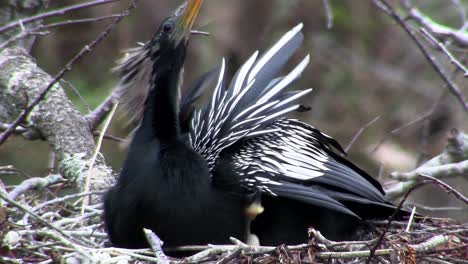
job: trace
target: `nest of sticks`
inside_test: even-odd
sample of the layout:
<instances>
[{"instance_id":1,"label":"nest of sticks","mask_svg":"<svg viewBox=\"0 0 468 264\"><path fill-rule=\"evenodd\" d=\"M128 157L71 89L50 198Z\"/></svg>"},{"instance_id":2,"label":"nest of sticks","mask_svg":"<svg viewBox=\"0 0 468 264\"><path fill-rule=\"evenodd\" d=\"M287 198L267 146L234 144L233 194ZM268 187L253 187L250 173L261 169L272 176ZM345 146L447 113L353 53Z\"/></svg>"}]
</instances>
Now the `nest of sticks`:
<instances>
[{"instance_id":1,"label":"nest of sticks","mask_svg":"<svg viewBox=\"0 0 468 264\"><path fill-rule=\"evenodd\" d=\"M133 250L109 247L102 220L102 204L82 206L81 198L93 196L98 197L103 193L82 193L52 198L43 194L32 194L22 195L13 200L4 192L0 192L0 257L0 263L175 263L426 263L468 263L468 224L461 224L451 219L429 218L418 218L414 221L377 221L372 223L376 226L374 233L369 234L370 240L360 241L331 241L321 235L318 231L311 229L309 233L309 243L298 245L284 245L276 247L254 246L247 245L234 238L231 245L188 246L173 249L162 249L162 243L155 234L148 230L145 230L151 249ZM164 254L170 250L198 252L191 256L181 259L174 259Z\"/></svg>"}]
</instances>

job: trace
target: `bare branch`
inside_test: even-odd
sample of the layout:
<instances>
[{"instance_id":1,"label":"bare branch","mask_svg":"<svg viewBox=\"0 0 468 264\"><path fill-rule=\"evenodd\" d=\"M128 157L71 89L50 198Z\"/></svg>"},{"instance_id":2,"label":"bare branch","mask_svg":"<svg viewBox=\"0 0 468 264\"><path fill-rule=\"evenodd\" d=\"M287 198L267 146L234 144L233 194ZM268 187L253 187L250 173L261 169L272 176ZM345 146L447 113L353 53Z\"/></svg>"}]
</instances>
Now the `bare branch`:
<instances>
[{"instance_id":1,"label":"bare branch","mask_svg":"<svg viewBox=\"0 0 468 264\"><path fill-rule=\"evenodd\" d=\"M454 29L438 23L422 12L418 9L409 5L405 0L403 5L408 13L408 17L413 19L426 28L433 34L439 37L451 37L457 44L461 46L468 47L468 31L461 29Z\"/></svg>"},{"instance_id":2,"label":"bare branch","mask_svg":"<svg viewBox=\"0 0 468 264\"><path fill-rule=\"evenodd\" d=\"M13 189L9 194L9 196L11 200L15 200L18 196L32 189L41 189L50 185L51 185L65 181L61 175L53 174L45 177L37 177L28 179L24 181Z\"/></svg>"},{"instance_id":3,"label":"bare branch","mask_svg":"<svg viewBox=\"0 0 468 264\"><path fill-rule=\"evenodd\" d=\"M118 103L116 103L113 107L110 114L105 123L99 135L94 153L89 162L87 175L86 176L84 190L85 192L89 192L92 175L93 171L93 167L96 161L96 159L100 151L104 135L110 123L118 105ZM81 213L83 214L86 206L87 206L89 201L88 196L85 196L83 200Z\"/></svg>"},{"instance_id":4,"label":"bare branch","mask_svg":"<svg viewBox=\"0 0 468 264\"><path fill-rule=\"evenodd\" d=\"M146 238L158 260L158 264L169 264L169 261L167 257L164 253L162 249L163 242L160 239L156 234L149 229L143 228Z\"/></svg>"},{"instance_id":5,"label":"bare branch","mask_svg":"<svg viewBox=\"0 0 468 264\"><path fill-rule=\"evenodd\" d=\"M325 10L327 21L327 29L331 29L333 26L333 12L331 6L329 2L329 0L323 0L323 3Z\"/></svg>"},{"instance_id":6,"label":"bare branch","mask_svg":"<svg viewBox=\"0 0 468 264\"><path fill-rule=\"evenodd\" d=\"M111 110L117 99L117 95L115 91L114 89L114 91L111 95L106 98L104 102L99 105L94 111L86 115L86 118L91 131L94 131L104 119L109 112Z\"/></svg>"},{"instance_id":7,"label":"bare branch","mask_svg":"<svg viewBox=\"0 0 468 264\"><path fill-rule=\"evenodd\" d=\"M459 192L449 185L438 179L430 176L428 175L421 174L420 176L425 179L429 180L436 184L442 188L448 193L450 194L451 193L455 195L456 197L467 205L468 205L468 198L463 195Z\"/></svg>"},{"instance_id":8,"label":"bare branch","mask_svg":"<svg viewBox=\"0 0 468 264\"><path fill-rule=\"evenodd\" d=\"M413 186L417 184L417 181L420 175L426 175L440 179L440 178L453 177L463 175L468 175L468 136L454 129L452 130L445 149L442 153L423 164L411 172L393 172L389 175L395 179L401 181L386 191L388 199L394 199L404 194Z\"/></svg>"},{"instance_id":9,"label":"bare branch","mask_svg":"<svg viewBox=\"0 0 468 264\"><path fill-rule=\"evenodd\" d=\"M453 64L462 72L465 77L468 77L468 69L457 59L453 56L451 52L430 33L424 28L419 29L423 35L434 45L436 46L438 50L445 54L449 59L451 64Z\"/></svg>"},{"instance_id":10,"label":"bare branch","mask_svg":"<svg viewBox=\"0 0 468 264\"><path fill-rule=\"evenodd\" d=\"M421 42L418 38L413 30L408 24L395 10L388 2L387 0L372 0L373 3L381 10L387 14L398 24L403 28L413 41L420 50L426 59L432 67L446 84L449 90L455 97L458 100L465 112L468 112L468 103L466 103L464 97L455 83L453 83L441 67L437 63L434 57L430 52Z\"/></svg>"},{"instance_id":11,"label":"bare branch","mask_svg":"<svg viewBox=\"0 0 468 264\"><path fill-rule=\"evenodd\" d=\"M377 250L384 238L386 234L391 226L392 223L401 209L404 203L408 197L413 191L422 186L426 183L424 181L413 186L406 192L404 197L403 197L388 221L387 225L382 233L379 237L376 243L372 248L370 252L369 256L366 261L366 264L369 264L374 256L378 256L376 254Z\"/></svg>"},{"instance_id":12,"label":"bare branch","mask_svg":"<svg viewBox=\"0 0 468 264\"><path fill-rule=\"evenodd\" d=\"M41 20L45 18L63 15L69 12L87 8L94 6L105 4L118 1L120 0L96 0L94 1L88 2L66 7L48 12L45 12L28 18L22 19L18 21L10 23L0 28L0 33L16 28L34 21Z\"/></svg>"},{"instance_id":13,"label":"bare branch","mask_svg":"<svg viewBox=\"0 0 468 264\"><path fill-rule=\"evenodd\" d=\"M49 32L45 30L56 27L69 25L74 24L88 23L97 22L114 18L116 18L121 15L112 15L93 18L80 19L72 20L68 20L60 22L53 23L45 25L40 25L33 28L23 30L17 34L8 39L1 44L0 45L0 50L8 46L17 41L35 34L44 35L48 34Z\"/></svg>"},{"instance_id":14,"label":"bare branch","mask_svg":"<svg viewBox=\"0 0 468 264\"><path fill-rule=\"evenodd\" d=\"M372 125L380 119L380 116L378 116L376 117L367 123L363 125L353 137L351 141L348 144L344 150L346 154L350 150L352 146L359 137L365 130L366 129Z\"/></svg>"},{"instance_id":15,"label":"bare branch","mask_svg":"<svg viewBox=\"0 0 468 264\"><path fill-rule=\"evenodd\" d=\"M42 101L45 96L54 86L67 72L71 70L73 65L78 61L85 55L92 51L93 48L98 45L123 18L128 15L130 10L134 8L133 3L128 9L118 17L102 32L88 45L82 48L82 50L75 55L66 65L54 78L39 94L32 102L18 117L6 131L0 135L0 145L11 135L16 127L22 123L27 116L34 108L38 104ZM114 1L116 0L105 0L101 1L95 1L104 3L105 2ZM88 5L91 3L87 3Z\"/></svg>"}]
</instances>

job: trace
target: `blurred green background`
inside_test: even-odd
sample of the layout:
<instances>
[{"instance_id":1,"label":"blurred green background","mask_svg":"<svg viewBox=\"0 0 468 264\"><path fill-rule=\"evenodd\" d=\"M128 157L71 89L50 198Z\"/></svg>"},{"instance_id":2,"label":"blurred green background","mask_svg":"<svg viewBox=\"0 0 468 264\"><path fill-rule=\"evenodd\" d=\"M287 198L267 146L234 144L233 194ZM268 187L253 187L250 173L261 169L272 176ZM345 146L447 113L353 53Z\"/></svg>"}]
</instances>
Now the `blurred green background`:
<instances>
[{"instance_id":1,"label":"blurred green background","mask_svg":"<svg viewBox=\"0 0 468 264\"><path fill-rule=\"evenodd\" d=\"M372 175L381 174L381 181L387 181L387 174L395 170L405 171L413 168L420 162L441 152L450 128L457 128L468 133L468 117L420 52L402 29L368 1L330 0L333 16L333 25L329 30L323 0L245 0L241 1L219 0L206 0L195 28L210 32L211 36L193 36L185 68L185 85L189 84L198 76L220 62L223 56L227 58L228 72L231 76L246 58L257 49L264 50L286 31L300 22L304 23L305 43L290 63L290 67L307 54L311 53L311 62L301 79L294 86L300 88L314 88L314 92L303 102L311 107L311 111L295 116L314 125L346 146L361 127L376 117L381 118L364 131L349 152L349 158ZM81 60L65 78L68 84L63 84L70 98L84 114L98 105L109 95L117 80L111 71L122 51L150 38L163 18L172 12L182 2L170 0L140 0L137 8L92 53ZM54 29L47 35L38 38L32 52L40 66L51 74L57 73L71 57L100 33L109 21L86 24L71 25ZM13 165L21 172L20 176L0 176L8 184L28 177L46 175L49 171L50 152L46 142L31 142L15 136L0 148L0 165ZM468 11L468 0L460 1L462 10L450 1L440 0L411 1L438 22L457 28L463 24L459 13ZM46 21L47 22L101 16L119 12L128 5L128 1L121 1L113 4L91 8ZM432 206L452 205L461 206L453 198L429 186L413 197L419 203ZM108 163L118 172L125 153L125 144L105 140L102 150ZM445 57L434 51L437 58L468 98L467 81L447 62ZM108 134L124 138L130 130L122 116L113 118ZM459 179L447 181L466 194L468 190L468 180ZM419 119L432 109L435 113L429 118L393 133L391 131ZM457 212L440 212L432 214L453 216L461 219L468 219L468 213L462 210ZM50 9L83 1L50 1ZM460 59L466 59L467 50L459 49L453 52Z\"/></svg>"}]
</instances>

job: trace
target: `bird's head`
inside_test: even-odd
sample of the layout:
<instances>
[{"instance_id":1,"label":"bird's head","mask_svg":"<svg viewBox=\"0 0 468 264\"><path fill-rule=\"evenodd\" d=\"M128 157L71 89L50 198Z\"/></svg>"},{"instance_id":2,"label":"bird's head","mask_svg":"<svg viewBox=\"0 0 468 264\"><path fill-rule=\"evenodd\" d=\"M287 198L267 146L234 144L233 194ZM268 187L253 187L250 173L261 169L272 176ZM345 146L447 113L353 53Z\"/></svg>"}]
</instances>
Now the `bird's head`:
<instances>
[{"instance_id":1,"label":"bird's head","mask_svg":"<svg viewBox=\"0 0 468 264\"><path fill-rule=\"evenodd\" d=\"M171 65L179 63L183 63L185 52L194 22L198 14L203 1L204 0L189 0L178 8L174 14L164 20L150 42L148 43L151 50L149 54L154 61L154 64L160 68L164 68L164 65Z\"/></svg>"},{"instance_id":2,"label":"bird's head","mask_svg":"<svg viewBox=\"0 0 468 264\"><path fill-rule=\"evenodd\" d=\"M149 93L153 86L155 78L166 71L175 67L181 68L185 59L185 53L191 33L193 25L202 5L203 0L189 0L178 8L174 14L163 20L158 29L151 40L135 48L126 51L124 58L120 60L114 70L119 73L120 79L118 86L118 94L132 121L138 121L142 116L144 104Z\"/></svg>"}]
</instances>

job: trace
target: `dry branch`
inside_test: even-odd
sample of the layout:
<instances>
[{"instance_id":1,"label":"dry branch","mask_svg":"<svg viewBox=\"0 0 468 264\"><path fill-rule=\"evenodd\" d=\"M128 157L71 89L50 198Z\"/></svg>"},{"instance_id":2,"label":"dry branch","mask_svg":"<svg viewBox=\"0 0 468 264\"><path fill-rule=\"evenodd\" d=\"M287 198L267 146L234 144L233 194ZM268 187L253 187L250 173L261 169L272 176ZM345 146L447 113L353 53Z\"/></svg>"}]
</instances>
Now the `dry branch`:
<instances>
[{"instance_id":1,"label":"dry branch","mask_svg":"<svg viewBox=\"0 0 468 264\"><path fill-rule=\"evenodd\" d=\"M54 82L53 78L39 68L31 57L21 48L7 48L0 52L0 104L6 108L9 117L24 116L22 109L29 106L32 111L34 104L28 104L27 98L37 98L37 107L29 114L26 126L35 128L49 142L59 161L61 174L65 178L83 187L82 176L88 160L95 147L93 136L89 130L85 119L74 107L67 97L59 84L48 85ZM100 189L109 183L111 171L101 159L96 167L96 180L93 184L93 190ZM49 87L51 93L42 101L40 95ZM14 123L10 127L10 131L14 131ZM98 181L97 179L99 175L103 175Z\"/></svg>"},{"instance_id":2,"label":"dry branch","mask_svg":"<svg viewBox=\"0 0 468 264\"><path fill-rule=\"evenodd\" d=\"M0 34L18 27L20 28L29 23L47 18L52 17L63 15L69 12L88 8L94 6L105 4L112 2L120 1L118 0L94 0L96 1L91 1L75 5L69 6L59 9L47 12L41 13L37 15L22 19L18 21L12 22L1 27L0 28Z\"/></svg>"},{"instance_id":3,"label":"dry branch","mask_svg":"<svg viewBox=\"0 0 468 264\"><path fill-rule=\"evenodd\" d=\"M452 28L436 22L432 18L425 14L417 8L410 5L407 0L402 1L403 5L407 11L408 17L417 21L419 25L423 26L429 30L433 34L438 38L445 37L449 37L453 39L457 45L464 47L468 47L468 33L467 28L463 26L459 29Z\"/></svg>"},{"instance_id":4,"label":"dry branch","mask_svg":"<svg viewBox=\"0 0 468 264\"><path fill-rule=\"evenodd\" d=\"M468 104L465 100L463 95L457 85L456 85L442 68L436 60L429 49L424 45L422 43L417 36L416 33L408 23L394 8L387 0L371 0L375 5L393 19L398 25L402 27L411 39L422 53L424 57L429 64L443 80L451 94L458 100L465 112L468 112Z\"/></svg>"},{"instance_id":5,"label":"dry branch","mask_svg":"<svg viewBox=\"0 0 468 264\"><path fill-rule=\"evenodd\" d=\"M394 221L387 230L388 221L376 221L372 223L377 227L369 236L369 240L361 241L330 241L315 230L309 230L310 240L307 244L272 247L247 245L233 238L233 245L212 245L181 247L174 249L179 251L190 250L200 250L198 254L182 259L167 258L159 238L149 230L146 234L153 243L153 250L143 249L133 250L117 248L107 248L108 242L101 222L102 204L87 206L84 214L80 214L80 206L73 205L72 200L90 193L66 196L39 202L26 194L17 202L10 200L7 195L2 194L9 212L5 222L1 223L0 234L0 246L7 250L10 264L27 258L30 262L52 263L61 262L95 263L99 262L112 263L169 263L173 264L192 263L236 263L246 261L276 263L281 259L296 263L300 260L304 263L363 263L371 254L371 248L378 244L374 254L375 258L372 263L387 263L401 262L405 259L412 258L419 260L426 258L442 259L461 260L467 258L467 253L463 248L468 246L468 224L460 224L448 219L419 219L414 223L409 231L405 231L407 223L403 221ZM381 243L377 243L377 238L385 229L387 232ZM26 215L34 215L29 221L24 221Z\"/></svg>"},{"instance_id":6,"label":"dry branch","mask_svg":"<svg viewBox=\"0 0 468 264\"><path fill-rule=\"evenodd\" d=\"M421 175L427 175L438 179L442 178L462 176L465 177L468 175L468 135L462 133L454 129L451 133L444 151L439 155L423 164L411 172L393 172L389 175L400 182L386 190L388 198L393 200L403 195L411 188L416 185Z\"/></svg>"},{"instance_id":7,"label":"dry branch","mask_svg":"<svg viewBox=\"0 0 468 264\"><path fill-rule=\"evenodd\" d=\"M29 127L34 127L51 145L58 160L61 174L82 189L86 186L83 176L86 170L91 177L90 190L97 190L104 189L112 183L113 179L111 171L104 162L102 156L99 156L92 170L88 169L89 161L95 148L92 133L84 116L76 110L66 96L58 82L72 68L73 64L87 54L105 38L118 22L122 20L135 6L135 1L132 1L128 9L114 19L112 23L103 31L88 45L75 55L57 75L53 78L39 68L25 50L20 48L6 48L0 52L0 105L5 105L6 118L11 119L16 118L11 124L0 136L0 145L16 130L20 124L27 123ZM113 2L113 0L106 0L102 1L93 1L37 15L19 22L14 22L1 28L0 32L9 30L24 23L35 21L48 16L53 16L74 10L105 3ZM29 98L34 98L30 103Z\"/></svg>"}]
</instances>

